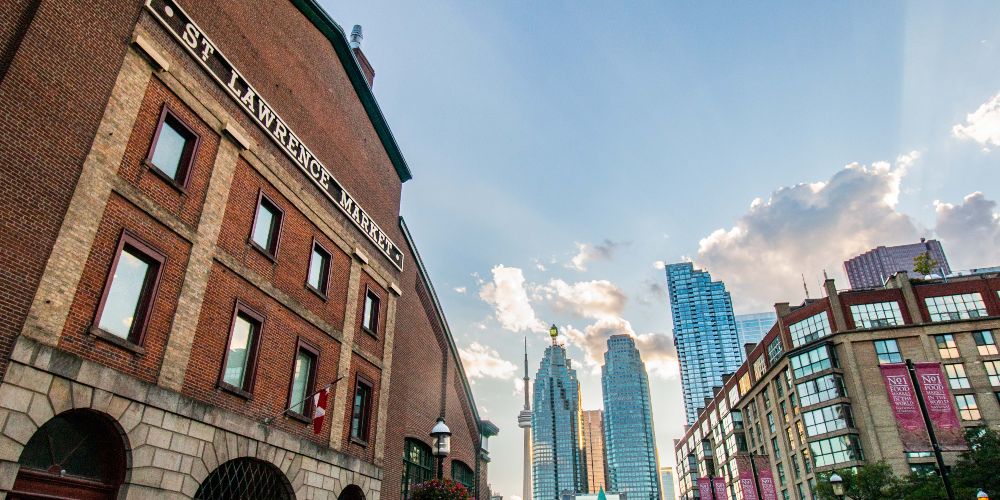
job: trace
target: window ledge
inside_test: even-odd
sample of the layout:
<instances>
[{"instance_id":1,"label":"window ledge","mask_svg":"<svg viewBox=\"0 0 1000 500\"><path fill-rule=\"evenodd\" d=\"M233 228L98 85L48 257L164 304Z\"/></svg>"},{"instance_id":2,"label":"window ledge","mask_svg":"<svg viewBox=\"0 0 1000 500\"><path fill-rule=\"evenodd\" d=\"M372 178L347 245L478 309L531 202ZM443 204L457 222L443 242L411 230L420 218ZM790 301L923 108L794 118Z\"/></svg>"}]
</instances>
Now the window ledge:
<instances>
[{"instance_id":1,"label":"window ledge","mask_svg":"<svg viewBox=\"0 0 1000 500\"><path fill-rule=\"evenodd\" d=\"M182 195L187 195L186 189L184 185L168 175L147 159L143 161L143 162L147 169L162 180L172 188L177 191Z\"/></svg>"},{"instance_id":2,"label":"window ledge","mask_svg":"<svg viewBox=\"0 0 1000 500\"><path fill-rule=\"evenodd\" d=\"M128 340L105 331L96 326L93 325L86 331L95 337L138 355L144 355L145 351L143 347Z\"/></svg>"},{"instance_id":3,"label":"window ledge","mask_svg":"<svg viewBox=\"0 0 1000 500\"><path fill-rule=\"evenodd\" d=\"M363 440L359 438L353 436L350 438L350 442L359 446L367 448L368 444L368 441Z\"/></svg>"},{"instance_id":4,"label":"window ledge","mask_svg":"<svg viewBox=\"0 0 1000 500\"><path fill-rule=\"evenodd\" d=\"M219 388L227 392L242 398L248 400L252 399L252 393L232 385L225 382L221 382L217 383Z\"/></svg>"},{"instance_id":5,"label":"window ledge","mask_svg":"<svg viewBox=\"0 0 1000 500\"><path fill-rule=\"evenodd\" d=\"M306 282L305 287L318 297L325 302L329 300L327 294L322 292L308 283Z\"/></svg>"},{"instance_id":6,"label":"window ledge","mask_svg":"<svg viewBox=\"0 0 1000 500\"><path fill-rule=\"evenodd\" d=\"M259 245L259 244L251 239L247 241L249 241L250 246L260 253L264 256L274 264L277 264L276 255L273 254Z\"/></svg>"},{"instance_id":7,"label":"window ledge","mask_svg":"<svg viewBox=\"0 0 1000 500\"><path fill-rule=\"evenodd\" d=\"M377 339L378 337L378 333L363 325L362 330L363 331L369 335Z\"/></svg>"},{"instance_id":8,"label":"window ledge","mask_svg":"<svg viewBox=\"0 0 1000 500\"><path fill-rule=\"evenodd\" d=\"M312 419L305 415L289 410L285 412L285 415L292 419L296 420L302 423L307 423L305 424L311 423Z\"/></svg>"}]
</instances>

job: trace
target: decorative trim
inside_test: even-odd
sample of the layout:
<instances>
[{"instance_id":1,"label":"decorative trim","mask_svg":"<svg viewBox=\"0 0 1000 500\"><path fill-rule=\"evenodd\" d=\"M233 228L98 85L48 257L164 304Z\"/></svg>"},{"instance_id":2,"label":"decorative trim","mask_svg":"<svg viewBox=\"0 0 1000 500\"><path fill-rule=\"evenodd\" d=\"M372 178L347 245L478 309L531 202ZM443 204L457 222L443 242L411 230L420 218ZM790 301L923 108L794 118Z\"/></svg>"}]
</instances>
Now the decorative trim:
<instances>
[{"instance_id":1,"label":"decorative trim","mask_svg":"<svg viewBox=\"0 0 1000 500\"><path fill-rule=\"evenodd\" d=\"M134 33L131 43L141 50L149 59L157 70L169 73L170 65L168 61L154 46L146 37L138 33Z\"/></svg>"}]
</instances>

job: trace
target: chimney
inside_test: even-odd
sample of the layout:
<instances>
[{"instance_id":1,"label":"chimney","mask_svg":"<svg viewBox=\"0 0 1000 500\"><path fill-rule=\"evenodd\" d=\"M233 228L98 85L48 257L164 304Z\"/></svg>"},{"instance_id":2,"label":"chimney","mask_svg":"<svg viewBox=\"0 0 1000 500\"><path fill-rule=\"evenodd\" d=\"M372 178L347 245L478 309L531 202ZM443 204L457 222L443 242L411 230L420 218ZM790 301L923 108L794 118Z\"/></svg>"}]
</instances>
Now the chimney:
<instances>
[{"instance_id":1,"label":"chimney","mask_svg":"<svg viewBox=\"0 0 1000 500\"><path fill-rule=\"evenodd\" d=\"M362 29L361 25L354 25L350 37L350 45L353 53L364 75L369 87L372 89L375 71L361 49L361 43L363 39Z\"/></svg>"}]
</instances>

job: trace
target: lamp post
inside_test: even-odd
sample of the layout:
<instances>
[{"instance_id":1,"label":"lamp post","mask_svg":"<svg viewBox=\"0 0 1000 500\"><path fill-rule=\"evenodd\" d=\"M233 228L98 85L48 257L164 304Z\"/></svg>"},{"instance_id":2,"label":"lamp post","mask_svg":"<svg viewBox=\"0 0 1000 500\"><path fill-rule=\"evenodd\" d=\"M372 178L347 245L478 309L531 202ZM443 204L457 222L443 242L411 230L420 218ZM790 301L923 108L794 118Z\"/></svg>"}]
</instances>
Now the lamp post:
<instances>
[{"instance_id":1,"label":"lamp post","mask_svg":"<svg viewBox=\"0 0 1000 500\"><path fill-rule=\"evenodd\" d=\"M443 479L443 460L450 452L450 437L451 433L443 417L439 417L436 424L429 435L433 438L433 454L438 460L437 475L437 479Z\"/></svg>"},{"instance_id":2,"label":"lamp post","mask_svg":"<svg viewBox=\"0 0 1000 500\"><path fill-rule=\"evenodd\" d=\"M842 497L845 495L845 491L843 482L843 478L837 473L833 473L829 478L829 482L832 488L834 495L838 497Z\"/></svg>"}]
</instances>

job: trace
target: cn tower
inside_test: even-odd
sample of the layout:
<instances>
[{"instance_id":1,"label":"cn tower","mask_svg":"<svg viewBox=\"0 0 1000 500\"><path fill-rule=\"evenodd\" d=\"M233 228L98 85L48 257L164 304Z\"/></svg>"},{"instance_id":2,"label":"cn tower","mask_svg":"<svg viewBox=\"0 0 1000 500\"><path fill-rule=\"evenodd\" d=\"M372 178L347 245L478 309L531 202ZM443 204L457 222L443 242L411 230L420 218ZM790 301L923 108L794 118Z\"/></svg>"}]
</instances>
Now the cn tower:
<instances>
[{"instance_id":1,"label":"cn tower","mask_svg":"<svg viewBox=\"0 0 1000 500\"><path fill-rule=\"evenodd\" d=\"M524 433L523 444L524 448L523 457L523 483L522 500L531 500L532 494L531 465L532 454L531 433L531 427L532 415L530 401L530 389L528 371L528 364L526 338L524 339L524 409L518 414L518 425L522 428Z\"/></svg>"}]
</instances>

